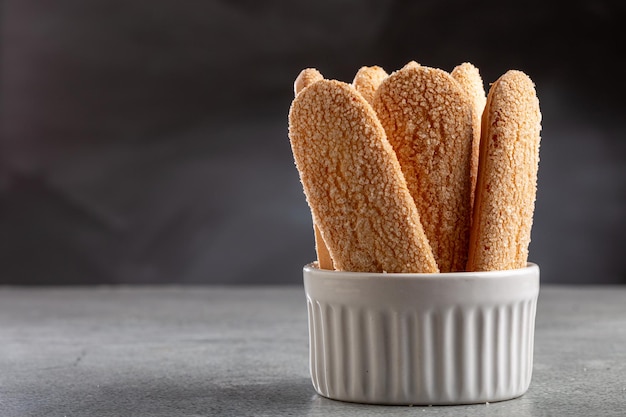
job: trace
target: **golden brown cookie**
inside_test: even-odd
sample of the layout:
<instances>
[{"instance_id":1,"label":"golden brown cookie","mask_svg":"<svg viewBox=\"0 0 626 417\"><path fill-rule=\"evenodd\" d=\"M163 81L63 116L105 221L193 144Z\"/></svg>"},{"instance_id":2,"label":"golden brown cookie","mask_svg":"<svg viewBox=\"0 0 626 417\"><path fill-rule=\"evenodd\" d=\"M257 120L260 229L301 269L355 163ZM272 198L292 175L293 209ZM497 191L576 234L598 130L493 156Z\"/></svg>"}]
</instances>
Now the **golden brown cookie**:
<instances>
[{"instance_id":1,"label":"golden brown cookie","mask_svg":"<svg viewBox=\"0 0 626 417\"><path fill-rule=\"evenodd\" d=\"M450 75L442 70L416 65L407 65L384 80L378 89L374 101L374 108L396 153L409 188L419 212L422 224L440 270L444 272L464 271L466 265L471 217L470 204L470 170L473 132L472 105L467 95Z\"/></svg>"},{"instance_id":2,"label":"golden brown cookie","mask_svg":"<svg viewBox=\"0 0 626 417\"><path fill-rule=\"evenodd\" d=\"M371 104L376 90L380 84L388 75L384 69L378 66L363 66L358 71L352 83L356 90Z\"/></svg>"},{"instance_id":3,"label":"golden brown cookie","mask_svg":"<svg viewBox=\"0 0 626 417\"><path fill-rule=\"evenodd\" d=\"M473 205L474 197L474 193L477 177L479 153L480 141L481 119L483 111L485 107L486 99L483 81L477 68L473 64L465 62L455 67L451 73L451 75L461 86L468 95L472 103L473 114L474 134L472 144L472 160L470 169L471 193L471 205Z\"/></svg>"},{"instance_id":4,"label":"golden brown cookie","mask_svg":"<svg viewBox=\"0 0 626 417\"><path fill-rule=\"evenodd\" d=\"M346 271L389 272L438 272L437 266L421 225L419 215L408 189L395 154L371 106L351 85L337 81L321 80L307 87L293 100L289 115L289 134L294 157L311 211L330 252L336 269Z\"/></svg>"},{"instance_id":5,"label":"golden brown cookie","mask_svg":"<svg viewBox=\"0 0 626 417\"><path fill-rule=\"evenodd\" d=\"M417 62L413 60L411 61L410 61L406 64L405 65L402 69L415 68L420 67L420 64Z\"/></svg>"},{"instance_id":6,"label":"golden brown cookie","mask_svg":"<svg viewBox=\"0 0 626 417\"><path fill-rule=\"evenodd\" d=\"M530 78L521 71L510 70L498 79L490 88L483 116L478 175L476 190L467 269L471 271L502 270L526 267L536 194L541 122L541 115L534 85Z\"/></svg>"},{"instance_id":7,"label":"golden brown cookie","mask_svg":"<svg viewBox=\"0 0 626 417\"><path fill-rule=\"evenodd\" d=\"M297 96L303 89L312 84L325 78L323 76L316 68L306 68L301 71L297 77L294 82L294 95Z\"/></svg>"},{"instance_id":8,"label":"golden brown cookie","mask_svg":"<svg viewBox=\"0 0 626 417\"><path fill-rule=\"evenodd\" d=\"M334 270L333 262L327 247L320 233L318 226L314 222L314 230L315 246L317 257L317 264L320 269ZM294 83L294 92L296 96L305 88L314 83L325 78L323 76L317 69L312 68L308 68L301 71Z\"/></svg>"}]
</instances>

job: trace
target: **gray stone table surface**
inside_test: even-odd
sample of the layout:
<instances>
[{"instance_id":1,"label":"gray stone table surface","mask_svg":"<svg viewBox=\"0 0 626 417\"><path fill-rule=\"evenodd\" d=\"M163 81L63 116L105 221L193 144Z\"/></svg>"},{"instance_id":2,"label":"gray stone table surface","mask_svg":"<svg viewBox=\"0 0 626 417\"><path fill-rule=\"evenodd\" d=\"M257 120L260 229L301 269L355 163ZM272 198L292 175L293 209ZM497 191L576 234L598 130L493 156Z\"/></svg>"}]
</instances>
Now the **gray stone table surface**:
<instances>
[{"instance_id":1,"label":"gray stone table surface","mask_svg":"<svg viewBox=\"0 0 626 417\"><path fill-rule=\"evenodd\" d=\"M626 416L626 287L542 287L537 312L534 372L530 390L521 398L497 403L462 406L431 407L379 406L345 403L322 398L315 393L308 374L308 338L305 297L303 287L205 287L0 287L0 416L350 416L544 416Z\"/></svg>"}]
</instances>

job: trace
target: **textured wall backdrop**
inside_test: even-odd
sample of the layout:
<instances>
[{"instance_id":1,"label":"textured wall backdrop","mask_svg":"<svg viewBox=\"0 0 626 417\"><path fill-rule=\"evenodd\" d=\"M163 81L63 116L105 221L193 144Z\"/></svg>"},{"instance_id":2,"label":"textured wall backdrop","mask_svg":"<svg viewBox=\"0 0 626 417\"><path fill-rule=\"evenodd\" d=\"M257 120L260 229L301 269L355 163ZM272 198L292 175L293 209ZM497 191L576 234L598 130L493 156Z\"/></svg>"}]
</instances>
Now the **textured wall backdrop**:
<instances>
[{"instance_id":1,"label":"textured wall backdrop","mask_svg":"<svg viewBox=\"0 0 626 417\"><path fill-rule=\"evenodd\" d=\"M121 283L301 283L301 266L314 258L311 220L292 160L287 135L287 116L294 78L303 67L316 66L328 77L349 81L360 66L377 64L392 72L411 59L448 70L466 60L480 67L486 86L509 68L522 69L535 80L544 116L538 196L530 258L541 265L544 283L626 283L626 259L622 240L626 232L626 128L623 121L625 85L622 69L621 22L626 15L623 3L606 1L574 1L558 7L536 0L507 6L506 2L426 1L236 1L98 0L82 1L4 0L1 14L0 283L20 284Z\"/></svg>"}]
</instances>

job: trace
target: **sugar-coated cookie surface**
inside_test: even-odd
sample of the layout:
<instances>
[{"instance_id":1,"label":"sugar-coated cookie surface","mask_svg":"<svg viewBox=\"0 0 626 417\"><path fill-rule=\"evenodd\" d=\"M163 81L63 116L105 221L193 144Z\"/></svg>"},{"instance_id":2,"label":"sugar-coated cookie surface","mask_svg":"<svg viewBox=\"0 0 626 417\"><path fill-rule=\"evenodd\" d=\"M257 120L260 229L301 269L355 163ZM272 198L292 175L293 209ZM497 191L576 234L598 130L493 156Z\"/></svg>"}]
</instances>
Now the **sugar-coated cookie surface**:
<instances>
[{"instance_id":1,"label":"sugar-coated cookie surface","mask_svg":"<svg viewBox=\"0 0 626 417\"><path fill-rule=\"evenodd\" d=\"M410 63L384 80L377 90L373 106L401 165L403 173L418 210L426 234L441 272L463 271L466 264L469 238L471 193L470 173L473 135L472 103L460 86L449 74L441 70Z\"/></svg>"},{"instance_id":2,"label":"sugar-coated cookie surface","mask_svg":"<svg viewBox=\"0 0 626 417\"><path fill-rule=\"evenodd\" d=\"M318 226L314 222L314 230L315 248L317 256L317 263L319 268L322 269L333 270L334 266L329 252L327 246L323 240ZM294 94L296 96L305 88L325 78L316 68L306 68L300 72L294 83Z\"/></svg>"},{"instance_id":3,"label":"sugar-coated cookie surface","mask_svg":"<svg viewBox=\"0 0 626 417\"><path fill-rule=\"evenodd\" d=\"M420 217L408 189L395 154L371 106L351 85L337 81L321 80L307 87L293 100L289 115L289 134L295 161L311 211L338 270L377 272L439 272L420 221Z\"/></svg>"},{"instance_id":4,"label":"sugar-coated cookie surface","mask_svg":"<svg viewBox=\"0 0 626 417\"><path fill-rule=\"evenodd\" d=\"M535 203L541 123L541 115L534 85L530 78L521 71L510 70L493 83L489 91L486 107L483 115L479 166L467 269L471 271L501 270L519 268L526 266Z\"/></svg>"},{"instance_id":5,"label":"sugar-coated cookie surface","mask_svg":"<svg viewBox=\"0 0 626 417\"><path fill-rule=\"evenodd\" d=\"M303 89L312 84L325 78L323 76L316 68L306 68L301 71L298 76L294 82L294 94L297 96Z\"/></svg>"},{"instance_id":6,"label":"sugar-coated cookie surface","mask_svg":"<svg viewBox=\"0 0 626 417\"><path fill-rule=\"evenodd\" d=\"M378 66L363 66L358 71L352 83L356 90L357 90L371 105L377 88L388 75L384 69Z\"/></svg>"},{"instance_id":7,"label":"sugar-coated cookie surface","mask_svg":"<svg viewBox=\"0 0 626 417\"><path fill-rule=\"evenodd\" d=\"M474 198L474 192L477 179L479 156L480 135L482 114L484 110L486 102L486 98L483 81L478 69L470 63L466 62L455 67L450 74L460 85L467 94L472 103L473 115L473 128L474 132L472 143L472 157L470 169L471 195L471 206L473 206Z\"/></svg>"}]
</instances>

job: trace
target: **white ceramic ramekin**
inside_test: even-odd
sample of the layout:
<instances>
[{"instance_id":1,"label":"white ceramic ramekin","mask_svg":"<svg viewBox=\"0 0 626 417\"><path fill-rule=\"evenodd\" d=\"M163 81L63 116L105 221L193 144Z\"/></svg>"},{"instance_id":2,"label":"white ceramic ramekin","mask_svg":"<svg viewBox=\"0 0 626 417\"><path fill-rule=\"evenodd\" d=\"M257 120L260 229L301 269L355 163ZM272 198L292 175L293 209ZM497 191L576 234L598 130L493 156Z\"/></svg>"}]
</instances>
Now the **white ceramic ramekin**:
<instances>
[{"instance_id":1,"label":"white ceramic ramekin","mask_svg":"<svg viewBox=\"0 0 626 417\"><path fill-rule=\"evenodd\" d=\"M529 387L532 371L536 305L539 289L539 267L529 263L526 268L504 271L427 274L390 274L343 272L320 270L312 264L304 267L304 282L307 300L310 344L310 368L313 386L320 395L334 399L359 403L431 405L483 403L515 398L525 393Z\"/></svg>"}]
</instances>

